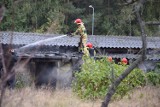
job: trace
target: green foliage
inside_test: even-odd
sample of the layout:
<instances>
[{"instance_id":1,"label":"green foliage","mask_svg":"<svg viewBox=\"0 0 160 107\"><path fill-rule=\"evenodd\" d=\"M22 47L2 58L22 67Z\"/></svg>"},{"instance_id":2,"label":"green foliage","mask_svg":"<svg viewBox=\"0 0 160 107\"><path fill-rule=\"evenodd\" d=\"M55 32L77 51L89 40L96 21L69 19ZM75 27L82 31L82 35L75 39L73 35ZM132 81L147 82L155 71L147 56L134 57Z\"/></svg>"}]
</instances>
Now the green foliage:
<instances>
[{"instance_id":1,"label":"green foliage","mask_svg":"<svg viewBox=\"0 0 160 107\"><path fill-rule=\"evenodd\" d=\"M109 0L90 0L86 1L78 0L15 0L17 1L9 0L2 0L0 3L5 5L6 9L6 13L0 27L1 31L6 31L10 30L26 32L55 33L65 33L69 31L73 31L75 29L74 20L77 18L82 18L86 26L88 34L91 34L92 26L92 15L93 11L92 8L87 7L90 5L94 5L93 6L95 10L94 33L96 35L108 34L109 35L128 35L137 36L141 34L139 28L136 17L133 13L133 8L136 3L135 3L128 5L124 5L125 1ZM150 0L152 1L147 1L143 7L140 9L142 9L141 14L144 21L159 21L160 19L160 15L159 11L160 9L159 2L156 0ZM147 26L146 28L147 34L152 35L159 35L159 30L158 26Z\"/></svg>"},{"instance_id":2,"label":"green foliage","mask_svg":"<svg viewBox=\"0 0 160 107\"><path fill-rule=\"evenodd\" d=\"M21 74L17 74L16 77L16 88L21 88L25 87L25 83L23 79L23 76Z\"/></svg>"},{"instance_id":3,"label":"green foliage","mask_svg":"<svg viewBox=\"0 0 160 107\"><path fill-rule=\"evenodd\" d=\"M30 85L34 82L33 81L32 82L33 78L31 78L30 74L27 72L17 72L16 75L16 88L23 88L28 86L32 86Z\"/></svg>"},{"instance_id":4,"label":"green foliage","mask_svg":"<svg viewBox=\"0 0 160 107\"><path fill-rule=\"evenodd\" d=\"M110 83L110 81L108 81L110 77L106 74L109 74L111 68L109 66L105 66L109 64L108 62L104 63L106 61L104 60L103 59L98 61L97 59L96 61L92 59L86 59L85 62L86 63L82 65L82 72L78 73L75 74L76 80L73 86L74 87L74 91L76 91L78 95L82 98L96 98L105 94L106 92L107 87ZM100 68L102 69L99 69Z\"/></svg>"},{"instance_id":5,"label":"green foliage","mask_svg":"<svg viewBox=\"0 0 160 107\"><path fill-rule=\"evenodd\" d=\"M121 98L125 95L128 94L129 91L137 87L140 87L145 85L146 83L146 77L144 72L137 68L135 68L121 83L118 87L118 88L114 96L114 98ZM123 71L124 73L124 70L129 66L125 66L125 67L121 65L116 65L117 67L116 66L117 70L116 68L115 71L116 73L118 70L118 75L116 76L119 76Z\"/></svg>"},{"instance_id":6,"label":"green foliage","mask_svg":"<svg viewBox=\"0 0 160 107\"><path fill-rule=\"evenodd\" d=\"M152 85L156 85L154 86L160 85L160 73L157 73L152 71L150 72L149 72L146 74L147 78L147 82Z\"/></svg>"},{"instance_id":7,"label":"green foliage","mask_svg":"<svg viewBox=\"0 0 160 107\"><path fill-rule=\"evenodd\" d=\"M120 76L128 66L129 65L120 65L116 64L113 62L111 63L106 60L106 58L100 59L101 60L96 60L88 58L86 58L85 57L84 62L81 68L81 72L79 72L75 73L75 77L76 79L73 83L73 90L80 98L85 99L91 99L102 98L105 96L108 89L112 82L119 76ZM140 70L141 69L136 68L124 79L118 87L118 88L114 96L115 99L117 99L121 98L125 95L131 90L137 87L145 86L147 81L154 85L160 84L160 75L151 72L146 74Z\"/></svg>"}]
</instances>

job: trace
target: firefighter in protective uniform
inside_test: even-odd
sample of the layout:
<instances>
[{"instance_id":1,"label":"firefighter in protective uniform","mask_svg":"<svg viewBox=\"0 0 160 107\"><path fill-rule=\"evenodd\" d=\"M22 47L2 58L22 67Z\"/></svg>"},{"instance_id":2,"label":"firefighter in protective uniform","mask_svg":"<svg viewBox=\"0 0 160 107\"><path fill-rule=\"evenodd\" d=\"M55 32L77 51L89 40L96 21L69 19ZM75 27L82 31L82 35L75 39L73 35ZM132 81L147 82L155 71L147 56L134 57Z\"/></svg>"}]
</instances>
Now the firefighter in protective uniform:
<instances>
[{"instance_id":1,"label":"firefighter in protective uniform","mask_svg":"<svg viewBox=\"0 0 160 107\"><path fill-rule=\"evenodd\" d=\"M92 42L91 44L90 42L86 44L86 46L89 52L89 56L92 57L94 57L96 54L96 52L94 48Z\"/></svg>"},{"instance_id":2,"label":"firefighter in protective uniform","mask_svg":"<svg viewBox=\"0 0 160 107\"><path fill-rule=\"evenodd\" d=\"M88 51L86 46L87 40L87 34L86 29L84 25L84 24L81 19L77 18L79 19L77 19L73 22L76 23L78 27L76 31L73 33L72 32L73 37L74 35L79 34L80 36L79 49L79 51L81 51L85 54L83 55L89 56L89 51Z\"/></svg>"}]
</instances>

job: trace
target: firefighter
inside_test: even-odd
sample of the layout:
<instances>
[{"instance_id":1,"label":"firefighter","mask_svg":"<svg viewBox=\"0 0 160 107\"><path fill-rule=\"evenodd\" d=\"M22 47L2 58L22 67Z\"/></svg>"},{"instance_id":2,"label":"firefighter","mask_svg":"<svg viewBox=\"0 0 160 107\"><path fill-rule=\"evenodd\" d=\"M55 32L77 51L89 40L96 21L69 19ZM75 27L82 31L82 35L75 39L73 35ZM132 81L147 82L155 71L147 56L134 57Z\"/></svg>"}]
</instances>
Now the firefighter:
<instances>
[{"instance_id":1,"label":"firefighter","mask_svg":"<svg viewBox=\"0 0 160 107\"><path fill-rule=\"evenodd\" d=\"M109 62L113 62L113 58L110 56L108 56L107 61Z\"/></svg>"},{"instance_id":2,"label":"firefighter","mask_svg":"<svg viewBox=\"0 0 160 107\"><path fill-rule=\"evenodd\" d=\"M90 42L86 44L86 46L89 52L90 57L94 57L96 53L92 43L90 43Z\"/></svg>"},{"instance_id":3,"label":"firefighter","mask_svg":"<svg viewBox=\"0 0 160 107\"><path fill-rule=\"evenodd\" d=\"M121 63L123 65L127 65L128 64L128 60L126 58L122 58Z\"/></svg>"},{"instance_id":4,"label":"firefighter","mask_svg":"<svg viewBox=\"0 0 160 107\"><path fill-rule=\"evenodd\" d=\"M89 56L89 53L86 46L87 38L87 34L86 29L84 25L84 24L81 19L79 19L79 18L75 20L74 23L77 24L78 27L77 30L73 33L70 34L73 35L73 36L77 34L81 35L80 36L79 49L79 51L84 53L84 55Z\"/></svg>"}]
</instances>

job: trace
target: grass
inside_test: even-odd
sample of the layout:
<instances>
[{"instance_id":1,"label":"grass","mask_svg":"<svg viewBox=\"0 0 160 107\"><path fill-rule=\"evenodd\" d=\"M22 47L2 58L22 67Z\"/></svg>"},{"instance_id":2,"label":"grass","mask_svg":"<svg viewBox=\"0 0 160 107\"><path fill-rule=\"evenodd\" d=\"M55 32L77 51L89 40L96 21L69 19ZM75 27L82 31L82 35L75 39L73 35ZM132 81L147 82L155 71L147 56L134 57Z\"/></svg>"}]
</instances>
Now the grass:
<instances>
[{"instance_id":1,"label":"grass","mask_svg":"<svg viewBox=\"0 0 160 107\"><path fill-rule=\"evenodd\" d=\"M158 88L159 87L146 86L146 87L133 90L130 94L126 96L122 99L119 101L112 102L109 107L160 107L160 87Z\"/></svg>"},{"instance_id":2,"label":"grass","mask_svg":"<svg viewBox=\"0 0 160 107\"><path fill-rule=\"evenodd\" d=\"M3 101L3 107L100 107L102 101L101 100L93 101L84 101L78 98L74 95L70 89L63 90L59 90L53 91L49 89L38 89L27 87L29 88L17 89L8 91L7 89L5 97ZM160 88L148 86L149 87L140 88L135 90L128 95L126 96L122 99L118 101L111 102L109 106L110 107L159 107L160 103Z\"/></svg>"}]
</instances>

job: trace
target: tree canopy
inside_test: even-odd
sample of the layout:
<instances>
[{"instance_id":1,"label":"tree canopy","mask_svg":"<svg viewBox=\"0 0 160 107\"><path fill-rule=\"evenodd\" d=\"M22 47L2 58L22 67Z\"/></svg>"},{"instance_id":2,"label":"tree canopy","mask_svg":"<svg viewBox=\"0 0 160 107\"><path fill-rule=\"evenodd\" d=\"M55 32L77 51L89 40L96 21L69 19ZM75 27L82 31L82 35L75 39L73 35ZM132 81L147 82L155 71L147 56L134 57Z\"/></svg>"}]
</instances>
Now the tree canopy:
<instances>
[{"instance_id":1,"label":"tree canopy","mask_svg":"<svg viewBox=\"0 0 160 107\"><path fill-rule=\"evenodd\" d=\"M91 34L92 30L92 17L93 9L88 7L91 5L94 7L95 20L94 21L94 35L117 35L140 36L140 29L137 23L136 17L133 13L133 6L139 1L135 0L80 0L2 0L0 4L5 6L6 10L4 18L0 26L1 31L11 31L11 30L19 32L30 32L49 33L53 33L64 34L67 32L71 32L75 30L76 26L73 22L77 18L81 18L85 24L88 34ZM154 21L160 21L160 1L156 0L147 0L141 12L142 17L145 22ZM149 24L146 28L147 34L155 36L160 36L160 27L157 25L151 25Z\"/></svg>"}]
</instances>

